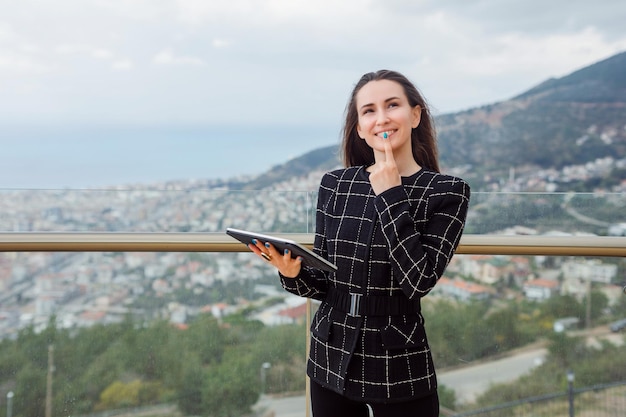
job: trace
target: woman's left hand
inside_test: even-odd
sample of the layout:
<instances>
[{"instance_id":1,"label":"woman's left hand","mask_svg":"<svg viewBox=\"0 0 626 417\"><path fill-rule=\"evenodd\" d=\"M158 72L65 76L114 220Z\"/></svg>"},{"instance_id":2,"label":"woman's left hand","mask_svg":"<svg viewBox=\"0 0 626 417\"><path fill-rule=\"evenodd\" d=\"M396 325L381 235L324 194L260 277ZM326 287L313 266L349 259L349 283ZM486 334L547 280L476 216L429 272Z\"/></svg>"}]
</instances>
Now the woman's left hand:
<instances>
[{"instance_id":1,"label":"woman's left hand","mask_svg":"<svg viewBox=\"0 0 626 417\"><path fill-rule=\"evenodd\" d=\"M286 249L284 253L280 253L274 246L269 243L264 243L259 241L255 241L254 244L248 244L248 248L260 257L277 268L283 277L294 278L300 274L302 258L298 256L297 258L292 258L291 253Z\"/></svg>"}]
</instances>

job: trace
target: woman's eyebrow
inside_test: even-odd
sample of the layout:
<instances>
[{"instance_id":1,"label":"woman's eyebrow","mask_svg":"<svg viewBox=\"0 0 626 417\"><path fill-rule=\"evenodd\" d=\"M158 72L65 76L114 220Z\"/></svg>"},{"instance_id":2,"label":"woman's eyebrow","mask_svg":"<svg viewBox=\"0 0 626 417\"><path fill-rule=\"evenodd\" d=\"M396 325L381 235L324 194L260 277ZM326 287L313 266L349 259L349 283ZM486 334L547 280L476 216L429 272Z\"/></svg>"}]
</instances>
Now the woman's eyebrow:
<instances>
[{"instance_id":1,"label":"woman's eyebrow","mask_svg":"<svg viewBox=\"0 0 626 417\"><path fill-rule=\"evenodd\" d=\"M393 96L393 97L388 98L383 101L386 103L400 98L398 97ZM373 103L368 103L363 105L358 109L362 109L367 107L372 106L375 104Z\"/></svg>"}]
</instances>

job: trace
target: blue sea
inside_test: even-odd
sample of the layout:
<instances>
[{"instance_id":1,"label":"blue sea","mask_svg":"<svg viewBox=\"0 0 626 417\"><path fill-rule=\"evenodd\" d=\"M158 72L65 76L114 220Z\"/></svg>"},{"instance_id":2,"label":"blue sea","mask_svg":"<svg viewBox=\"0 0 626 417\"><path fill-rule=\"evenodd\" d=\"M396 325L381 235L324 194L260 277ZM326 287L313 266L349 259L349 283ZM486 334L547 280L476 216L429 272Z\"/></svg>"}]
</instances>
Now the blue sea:
<instances>
[{"instance_id":1,"label":"blue sea","mask_svg":"<svg viewBox=\"0 0 626 417\"><path fill-rule=\"evenodd\" d=\"M0 189L27 189L94 188L155 183L163 181L199 179L225 179L239 176L260 174L277 165L321 147L339 144L339 127L217 127L203 126L199 127L75 126L65 126L2 127L0 134Z\"/></svg>"}]
</instances>

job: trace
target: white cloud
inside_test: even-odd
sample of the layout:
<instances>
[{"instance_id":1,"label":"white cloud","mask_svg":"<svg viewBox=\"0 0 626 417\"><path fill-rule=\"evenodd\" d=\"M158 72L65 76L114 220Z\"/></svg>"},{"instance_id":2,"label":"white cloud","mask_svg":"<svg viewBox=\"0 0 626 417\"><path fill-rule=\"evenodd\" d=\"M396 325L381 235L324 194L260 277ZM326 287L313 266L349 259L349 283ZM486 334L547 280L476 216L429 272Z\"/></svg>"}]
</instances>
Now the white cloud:
<instances>
[{"instance_id":1,"label":"white cloud","mask_svg":"<svg viewBox=\"0 0 626 417\"><path fill-rule=\"evenodd\" d=\"M93 58L105 60L109 60L113 58L114 56L113 52L110 51L106 49L100 48L96 48L91 50L91 55Z\"/></svg>"},{"instance_id":2,"label":"white cloud","mask_svg":"<svg viewBox=\"0 0 626 417\"><path fill-rule=\"evenodd\" d=\"M445 67L458 72L462 70L463 76L474 77L513 76L521 74L534 74L546 76L565 75L580 66L586 65L615 53L626 47L625 41L615 43L607 42L595 28L587 28L579 32L560 34L554 34L539 38L523 33L507 33L495 36L490 39L482 38L483 42L478 44L468 40L458 40L461 44L454 54L440 54L448 57Z\"/></svg>"},{"instance_id":3,"label":"white cloud","mask_svg":"<svg viewBox=\"0 0 626 417\"><path fill-rule=\"evenodd\" d=\"M339 19L344 21L344 24L349 23L363 14L369 14L379 9L374 0L231 0L224 2L201 0L175 0L177 15L182 22L195 25L199 25L213 22L217 23L226 21L230 25L241 27L252 25L256 27L265 27L269 29L278 23L290 25L295 23L299 24L304 22L320 28L333 29L331 24ZM280 32L281 27L274 27L275 31Z\"/></svg>"},{"instance_id":4,"label":"white cloud","mask_svg":"<svg viewBox=\"0 0 626 417\"><path fill-rule=\"evenodd\" d=\"M14 52L14 51L5 50L0 52L0 78L2 75L6 76L10 74L13 76L20 75L30 75L43 74L52 71L54 67L39 60L35 57Z\"/></svg>"},{"instance_id":5,"label":"white cloud","mask_svg":"<svg viewBox=\"0 0 626 417\"><path fill-rule=\"evenodd\" d=\"M0 22L0 43L4 43L12 41L16 39L17 39L17 34L14 30L11 25L6 23L7 22Z\"/></svg>"},{"instance_id":6,"label":"white cloud","mask_svg":"<svg viewBox=\"0 0 626 417\"><path fill-rule=\"evenodd\" d=\"M162 50L155 55L153 59L153 63L160 65L184 65L201 66L206 65L203 59L196 57L191 56L175 55L171 48L167 48Z\"/></svg>"},{"instance_id":7,"label":"white cloud","mask_svg":"<svg viewBox=\"0 0 626 417\"><path fill-rule=\"evenodd\" d=\"M106 48L99 47L86 44L57 44L53 49L57 54L62 55L80 55L89 56L95 59L100 60L109 60L113 58L115 54L110 50Z\"/></svg>"},{"instance_id":8,"label":"white cloud","mask_svg":"<svg viewBox=\"0 0 626 417\"><path fill-rule=\"evenodd\" d=\"M73 44L59 44L61 45L56 45L53 49L55 53L62 55L70 55L78 53L82 51L84 47Z\"/></svg>"},{"instance_id":9,"label":"white cloud","mask_svg":"<svg viewBox=\"0 0 626 417\"><path fill-rule=\"evenodd\" d=\"M509 98L550 77L562 75L626 49L626 35L622 28L626 15L626 2L606 0L611 10L580 0L556 0L549 5L538 0L511 3L498 0L233 0L223 2L205 0L64 0L60 3L22 0L4 7L0 19L0 85L47 86L31 92L32 102L17 108L0 104L0 117L31 119L33 114L54 114L55 121L80 117L88 107L92 114L118 121L168 122L229 122L242 120L246 123L336 123L340 118L350 89L362 73L382 68L398 69L414 80L440 112L453 111ZM4 100L8 103L14 98L4 90ZM176 100L177 107L162 104ZM63 99L65 106L54 105Z\"/></svg>"},{"instance_id":10,"label":"white cloud","mask_svg":"<svg viewBox=\"0 0 626 417\"><path fill-rule=\"evenodd\" d=\"M124 71L131 70L135 67L134 66L133 62L129 60L119 60L112 63L111 66L112 69L118 71Z\"/></svg>"},{"instance_id":11,"label":"white cloud","mask_svg":"<svg viewBox=\"0 0 626 417\"><path fill-rule=\"evenodd\" d=\"M231 41L224 39L214 38L216 39L213 39L211 43L212 43L213 47L218 48L225 48L231 45Z\"/></svg>"},{"instance_id":12,"label":"white cloud","mask_svg":"<svg viewBox=\"0 0 626 417\"><path fill-rule=\"evenodd\" d=\"M64 0L65 3L75 1L83 3L87 1L93 5L94 9L103 14L105 13L120 17L125 19L139 21L153 21L172 14L175 1L167 0Z\"/></svg>"},{"instance_id":13,"label":"white cloud","mask_svg":"<svg viewBox=\"0 0 626 417\"><path fill-rule=\"evenodd\" d=\"M42 61L38 55L38 48L34 45L26 43L13 28L13 25L4 22L0 22L0 74L8 75L9 74L41 74L51 70L51 66Z\"/></svg>"}]
</instances>

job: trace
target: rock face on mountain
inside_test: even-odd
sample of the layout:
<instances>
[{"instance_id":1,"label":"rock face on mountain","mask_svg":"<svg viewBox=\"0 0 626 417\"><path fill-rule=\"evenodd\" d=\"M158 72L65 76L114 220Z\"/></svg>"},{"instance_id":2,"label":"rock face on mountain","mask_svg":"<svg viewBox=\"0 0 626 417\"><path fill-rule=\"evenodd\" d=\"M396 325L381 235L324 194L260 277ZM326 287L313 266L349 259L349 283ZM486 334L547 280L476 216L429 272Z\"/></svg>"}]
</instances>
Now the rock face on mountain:
<instances>
[{"instance_id":1,"label":"rock face on mountain","mask_svg":"<svg viewBox=\"0 0 626 417\"><path fill-rule=\"evenodd\" d=\"M468 165L476 172L482 174L507 171L512 167L560 168L570 165L584 164L599 158L608 157L619 159L626 158L626 53L621 53L561 78L548 80L520 95L509 100L458 113L444 115L437 118L441 159L445 167Z\"/></svg>"}]
</instances>

